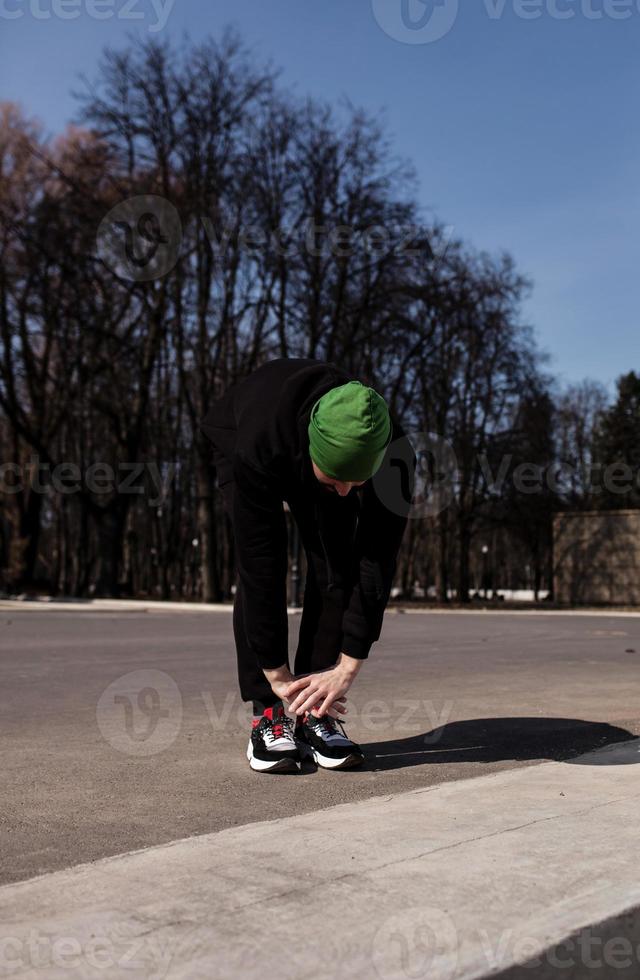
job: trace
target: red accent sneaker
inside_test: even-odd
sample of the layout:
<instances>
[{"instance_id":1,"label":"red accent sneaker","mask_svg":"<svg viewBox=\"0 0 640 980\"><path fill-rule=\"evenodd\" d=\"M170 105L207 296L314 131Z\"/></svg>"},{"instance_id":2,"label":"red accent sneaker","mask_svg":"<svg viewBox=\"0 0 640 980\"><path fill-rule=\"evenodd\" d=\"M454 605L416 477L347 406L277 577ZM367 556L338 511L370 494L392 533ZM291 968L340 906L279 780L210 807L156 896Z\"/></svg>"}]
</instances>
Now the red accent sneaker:
<instances>
[{"instance_id":1,"label":"red accent sneaker","mask_svg":"<svg viewBox=\"0 0 640 980\"><path fill-rule=\"evenodd\" d=\"M247 757L253 770L261 772L295 772L300 758L294 735L294 721L287 716L282 705L266 708L261 718L253 720L251 735L247 750Z\"/></svg>"}]
</instances>

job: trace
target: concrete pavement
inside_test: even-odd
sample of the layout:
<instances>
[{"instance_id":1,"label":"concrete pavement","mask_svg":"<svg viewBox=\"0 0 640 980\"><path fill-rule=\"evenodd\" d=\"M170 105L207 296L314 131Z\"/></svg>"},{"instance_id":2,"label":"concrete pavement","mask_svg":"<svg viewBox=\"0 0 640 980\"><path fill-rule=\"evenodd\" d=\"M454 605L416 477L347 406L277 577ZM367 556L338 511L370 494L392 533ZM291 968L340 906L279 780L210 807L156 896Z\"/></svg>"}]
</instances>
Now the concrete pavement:
<instances>
[{"instance_id":1,"label":"concrete pavement","mask_svg":"<svg viewBox=\"0 0 640 980\"><path fill-rule=\"evenodd\" d=\"M0 881L11 882L142 847L385 795L389 796L503 770L530 767L543 760L560 760L640 734L638 686L640 619L635 617L470 613L405 615L389 610L380 639L352 690L348 731L364 745L369 759L363 771L309 774L271 779L250 773L244 755L248 731L248 713L237 693L229 611L204 613L40 610L23 603L21 610L0 608L0 689L2 696L0 755ZM291 651L295 647L298 613L291 616Z\"/></svg>"},{"instance_id":2,"label":"concrete pavement","mask_svg":"<svg viewBox=\"0 0 640 980\"><path fill-rule=\"evenodd\" d=\"M283 980L379 977L383 980L459 980L499 975L505 978L637 978L640 972L640 883L637 872L637 815L640 796L640 739L560 762L552 762L265 821L105 859L0 888L0 975L32 980L143 978L150 980L279 976Z\"/></svg>"}]
</instances>

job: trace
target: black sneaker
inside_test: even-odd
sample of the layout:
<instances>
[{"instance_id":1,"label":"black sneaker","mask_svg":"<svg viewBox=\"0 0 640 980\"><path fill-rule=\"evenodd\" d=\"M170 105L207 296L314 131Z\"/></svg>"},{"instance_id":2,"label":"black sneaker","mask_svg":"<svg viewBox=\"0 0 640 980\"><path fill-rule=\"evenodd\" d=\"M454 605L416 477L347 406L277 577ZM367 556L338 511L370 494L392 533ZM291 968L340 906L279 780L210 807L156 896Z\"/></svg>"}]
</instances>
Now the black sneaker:
<instances>
[{"instance_id":1,"label":"black sneaker","mask_svg":"<svg viewBox=\"0 0 640 980\"><path fill-rule=\"evenodd\" d=\"M292 772L297 771L300 755L294 736L294 722L286 714L282 705L266 709L258 723L253 727L247 750L247 757L253 770L260 772Z\"/></svg>"},{"instance_id":2,"label":"black sneaker","mask_svg":"<svg viewBox=\"0 0 640 980\"><path fill-rule=\"evenodd\" d=\"M298 742L301 755L312 756L319 767L330 769L344 769L359 766L365 759L361 748L347 737L342 722L330 716L319 718L307 713L304 721L296 727L295 736Z\"/></svg>"}]
</instances>

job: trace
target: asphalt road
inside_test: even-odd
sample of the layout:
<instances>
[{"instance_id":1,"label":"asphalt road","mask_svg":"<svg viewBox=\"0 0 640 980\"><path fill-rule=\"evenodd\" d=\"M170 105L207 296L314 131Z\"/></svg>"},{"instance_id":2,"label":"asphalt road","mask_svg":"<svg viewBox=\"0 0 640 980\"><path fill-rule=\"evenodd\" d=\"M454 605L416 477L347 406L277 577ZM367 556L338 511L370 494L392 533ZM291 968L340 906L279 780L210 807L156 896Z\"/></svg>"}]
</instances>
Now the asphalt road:
<instances>
[{"instance_id":1,"label":"asphalt road","mask_svg":"<svg viewBox=\"0 0 640 980\"><path fill-rule=\"evenodd\" d=\"M308 772L290 776L260 776L250 771L245 758L249 713L236 690L230 613L14 611L0 608L0 882L7 883L121 852L235 826L531 764L546 759L568 760L582 752L640 734L640 617L466 612L449 614L388 612L382 635L352 690L348 732L364 746L368 760L362 772ZM298 617L290 616L290 645L294 649Z\"/></svg>"}]
</instances>

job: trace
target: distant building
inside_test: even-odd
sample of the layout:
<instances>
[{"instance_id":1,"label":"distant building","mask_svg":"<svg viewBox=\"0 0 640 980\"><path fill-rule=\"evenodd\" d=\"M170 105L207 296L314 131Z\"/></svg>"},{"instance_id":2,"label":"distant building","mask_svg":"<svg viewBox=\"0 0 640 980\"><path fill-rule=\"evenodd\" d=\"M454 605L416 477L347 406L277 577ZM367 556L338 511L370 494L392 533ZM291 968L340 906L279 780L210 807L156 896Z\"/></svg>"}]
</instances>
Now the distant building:
<instances>
[{"instance_id":1,"label":"distant building","mask_svg":"<svg viewBox=\"0 0 640 980\"><path fill-rule=\"evenodd\" d=\"M555 515L553 540L554 588L555 600L562 603L606 605L640 605L640 510L567 512Z\"/></svg>"}]
</instances>

